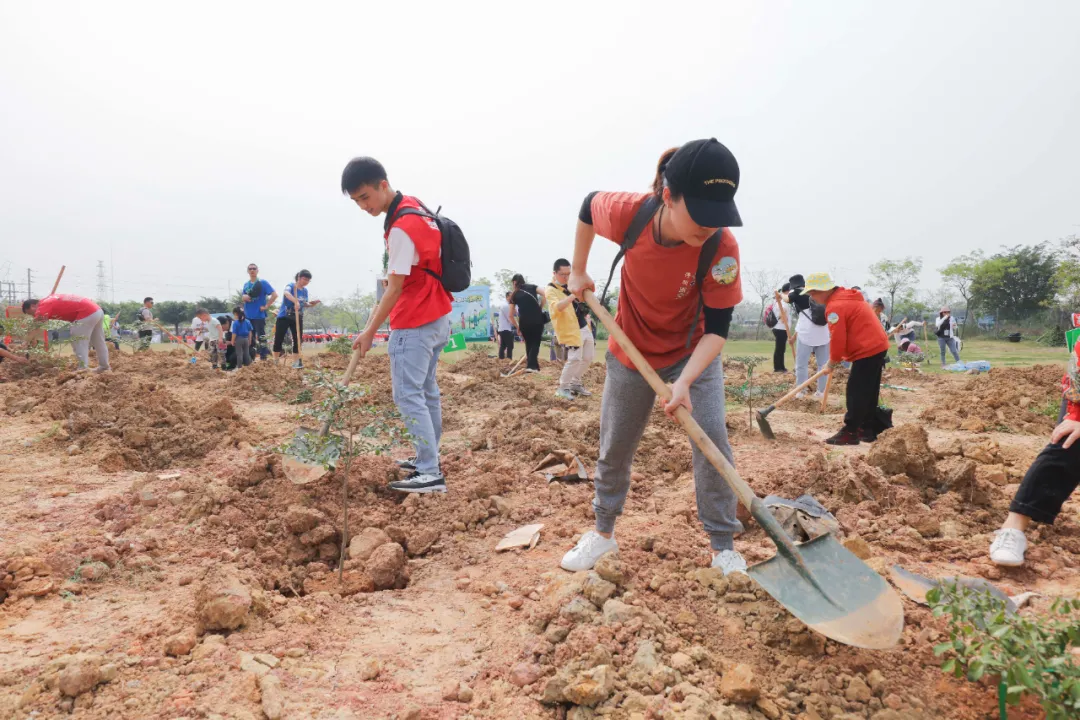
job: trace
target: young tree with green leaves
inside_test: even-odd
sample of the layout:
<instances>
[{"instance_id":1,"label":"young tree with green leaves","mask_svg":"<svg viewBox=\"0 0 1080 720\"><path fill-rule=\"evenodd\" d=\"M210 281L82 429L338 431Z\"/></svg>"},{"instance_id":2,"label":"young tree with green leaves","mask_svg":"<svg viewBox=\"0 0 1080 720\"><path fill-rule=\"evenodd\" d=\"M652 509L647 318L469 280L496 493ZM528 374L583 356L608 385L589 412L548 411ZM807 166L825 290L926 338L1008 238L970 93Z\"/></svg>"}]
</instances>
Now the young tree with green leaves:
<instances>
[{"instance_id":1,"label":"young tree with green leaves","mask_svg":"<svg viewBox=\"0 0 1080 720\"><path fill-rule=\"evenodd\" d=\"M905 292L913 291L921 273L923 264L921 258L907 257L901 260L894 260L884 259L869 266L870 282L873 287L883 290L889 297L889 321L892 322L897 295L903 297Z\"/></svg>"}]
</instances>

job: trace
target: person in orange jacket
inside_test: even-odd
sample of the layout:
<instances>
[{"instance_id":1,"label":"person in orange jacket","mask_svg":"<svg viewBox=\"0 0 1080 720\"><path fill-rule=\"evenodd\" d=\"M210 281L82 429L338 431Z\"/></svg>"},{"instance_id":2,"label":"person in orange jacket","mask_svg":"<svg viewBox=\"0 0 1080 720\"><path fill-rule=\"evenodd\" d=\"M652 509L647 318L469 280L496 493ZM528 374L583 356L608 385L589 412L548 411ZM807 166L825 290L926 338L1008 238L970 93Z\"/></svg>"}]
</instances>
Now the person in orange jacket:
<instances>
[{"instance_id":1,"label":"person in orange jacket","mask_svg":"<svg viewBox=\"0 0 1080 720\"><path fill-rule=\"evenodd\" d=\"M837 286L828 273L814 273L807 278L805 289L814 301L825 306L826 317L830 333L830 351L829 372L842 361L851 362L851 369L846 390L846 410L843 429L825 441L829 445L855 445L876 440L879 425L876 418L883 366L889 347L888 337L873 309L867 302L861 291Z\"/></svg>"}]
</instances>

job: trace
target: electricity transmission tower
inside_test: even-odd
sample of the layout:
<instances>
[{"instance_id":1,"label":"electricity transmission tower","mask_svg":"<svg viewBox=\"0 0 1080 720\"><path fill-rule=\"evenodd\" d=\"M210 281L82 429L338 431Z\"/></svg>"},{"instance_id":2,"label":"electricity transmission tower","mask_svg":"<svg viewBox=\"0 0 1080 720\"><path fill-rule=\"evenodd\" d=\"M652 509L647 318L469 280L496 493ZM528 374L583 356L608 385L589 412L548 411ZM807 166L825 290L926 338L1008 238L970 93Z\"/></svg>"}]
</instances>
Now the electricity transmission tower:
<instances>
[{"instance_id":1,"label":"electricity transmission tower","mask_svg":"<svg viewBox=\"0 0 1080 720\"><path fill-rule=\"evenodd\" d=\"M104 261L99 260L97 266L97 300L100 302L108 302L108 286L106 281Z\"/></svg>"}]
</instances>

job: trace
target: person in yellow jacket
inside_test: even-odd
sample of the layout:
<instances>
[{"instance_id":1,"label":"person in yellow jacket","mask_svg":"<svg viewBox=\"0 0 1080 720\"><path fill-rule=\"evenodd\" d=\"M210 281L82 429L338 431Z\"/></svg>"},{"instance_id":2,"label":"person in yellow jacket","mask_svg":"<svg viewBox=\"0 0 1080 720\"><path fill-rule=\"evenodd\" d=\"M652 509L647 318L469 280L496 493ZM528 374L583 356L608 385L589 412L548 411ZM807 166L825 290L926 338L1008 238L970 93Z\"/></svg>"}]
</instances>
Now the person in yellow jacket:
<instances>
[{"instance_id":1,"label":"person in yellow jacket","mask_svg":"<svg viewBox=\"0 0 1080 720\"><path fill-rule=\"evenodd\" d=\"M568 260L561 258L554 262L552 282L544 289L556 341L567 348L567 358L562 370L559 387L555 394L561 399L572 400L579 395L586 396L592 394L583 386L583 376L594 357L594 341L584 310L568 290L566 284L569 278L571 266Z\"/></svg>"}]
</instances>

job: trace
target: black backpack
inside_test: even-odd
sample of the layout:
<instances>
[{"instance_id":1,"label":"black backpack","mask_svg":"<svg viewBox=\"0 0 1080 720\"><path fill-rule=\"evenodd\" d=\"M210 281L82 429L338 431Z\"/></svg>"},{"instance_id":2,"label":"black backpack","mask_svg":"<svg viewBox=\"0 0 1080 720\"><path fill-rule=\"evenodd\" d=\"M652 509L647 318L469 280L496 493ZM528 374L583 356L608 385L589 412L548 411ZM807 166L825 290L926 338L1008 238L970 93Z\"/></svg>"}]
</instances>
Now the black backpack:
<instances>
[{"instance_id":1,"label":"black backpack","mask_svg":"<svg viewBox=\"0 0 1080 720\"><path fill-rule=\"evenodd\" d=\"M662 200L654 195L650 195L635 214L630 224L610 271L608 280L600 302L605 305L606 295L618 263L635 244L640 235L662 205ZM699 253L697 270L695 275L698 294L697 310L687 335L686 347L689 348L703 308L703 283L720 243L723 229L718 229L702 246Z\"/></svg>"},{"instance_id":2,"label":"black backpack","mask_svg":"<svg viewBox=\"0 0 1080 720\"><path fill-rule=\"evenodd\" d=\"M427 269L424 270L440 281L443 287L451 293L465 291L471 284L471 263L468 243L460 227L452 220L440 214L441 206L432 214L422 202L422 210L408 207L398 210L388 219L385 228L389 229L397 219L409 215L415 215L434 220L441 234L441 249L442 271L441 275Z\"/></svg>"}]
</instances>

